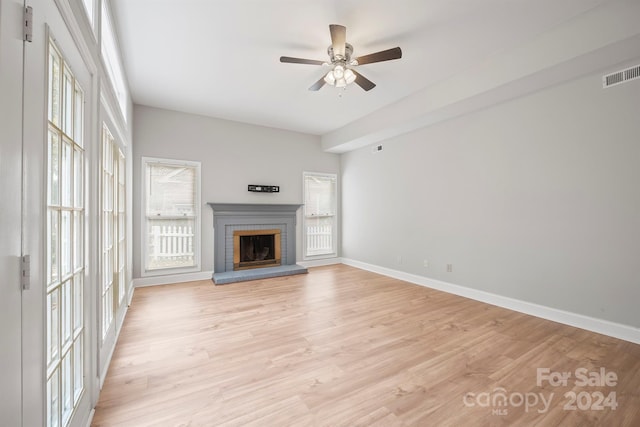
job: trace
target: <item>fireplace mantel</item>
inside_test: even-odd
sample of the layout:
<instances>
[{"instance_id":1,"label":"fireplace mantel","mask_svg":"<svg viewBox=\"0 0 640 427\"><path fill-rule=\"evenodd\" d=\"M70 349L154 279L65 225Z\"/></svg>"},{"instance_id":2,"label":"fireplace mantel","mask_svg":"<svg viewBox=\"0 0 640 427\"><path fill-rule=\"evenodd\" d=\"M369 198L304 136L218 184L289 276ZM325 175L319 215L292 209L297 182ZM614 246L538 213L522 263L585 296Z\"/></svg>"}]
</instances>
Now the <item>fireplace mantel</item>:
<instances>
[{"instance_id":1,"label":"fireplace mantel","mask_svg":"<svg viewBox=\"0 0 640 427\"><path fill-rule=\"evenodd\" d=\"M302 273L307 273L306 269L296 264L296 234L297 212L302 204L254 204L220 203L209 202L209 206L213 209L214 245L214 270L213 279L216 284L230 283L240 281ZM249 270L234 271L233 264L233 232L239 230L260 230L262 229L279 229L281 233L281 265L277 267L268 267Z\"/></svg>"},{"instance_id":2,"label":"fireplace mantel","mask_svg":"<svg viewBox=\"0 0 640 427\"><path fill-rule=\"evenodd\" d=\"M258 213L264 215L291 213L294 217L297 211L303 204L247 204L225 203L214 203L210 202L209 205L214 211L214 216L225 216L250 215L254 215Z\"/></svg>"}]
</instances>

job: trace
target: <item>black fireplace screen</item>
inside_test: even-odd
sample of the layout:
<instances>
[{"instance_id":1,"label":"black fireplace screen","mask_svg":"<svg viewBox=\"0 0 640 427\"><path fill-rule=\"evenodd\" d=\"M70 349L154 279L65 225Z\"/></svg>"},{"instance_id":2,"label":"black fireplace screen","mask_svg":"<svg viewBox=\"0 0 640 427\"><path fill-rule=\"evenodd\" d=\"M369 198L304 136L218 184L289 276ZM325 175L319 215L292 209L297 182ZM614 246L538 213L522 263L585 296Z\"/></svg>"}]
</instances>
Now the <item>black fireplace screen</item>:
<instances>
[{"instance_id":1,"label":"black fireplace screen","mask_svg":"<svg viewBox=\"0 0 640 427\"><path fill-rule=\"evenodd\" d=\"M275 260L275 236L271 234L269 235L254 235L240 236L240 263L249 262L264 261Z\"/></svg>"}]
</instances>

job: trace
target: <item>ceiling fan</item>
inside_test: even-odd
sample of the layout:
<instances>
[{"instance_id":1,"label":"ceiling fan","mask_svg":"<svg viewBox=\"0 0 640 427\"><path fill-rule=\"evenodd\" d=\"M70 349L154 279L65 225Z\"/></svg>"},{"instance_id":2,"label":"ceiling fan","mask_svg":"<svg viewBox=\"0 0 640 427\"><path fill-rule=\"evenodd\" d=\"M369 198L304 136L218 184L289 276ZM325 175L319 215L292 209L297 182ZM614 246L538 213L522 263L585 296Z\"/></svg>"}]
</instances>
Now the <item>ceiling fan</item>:
<instances>
[{"instance_id":1,"label":"ceiling fan","mask_svg":"<svg viewBox=\"0 0 640 427\"><path fill-rule=\"evenodd\" d=\"M345 87L349 84L354 82L366 91L373 89L376 85L361 74L356 71L353 67L361 65L397 59L402 58L402 52L400 46L355 58L351 57L353 50L353 46L346 42L346 26L332 24L329 26L332 44L328 47L327 52L330 58L330 62L282 56L280 58L280 62L285 63L307 64L312 65L327 65L331 66L331 70L308 89L312 91L317 91L325 85L325 83L341 88Z\"/></svg>"}]
</instances>

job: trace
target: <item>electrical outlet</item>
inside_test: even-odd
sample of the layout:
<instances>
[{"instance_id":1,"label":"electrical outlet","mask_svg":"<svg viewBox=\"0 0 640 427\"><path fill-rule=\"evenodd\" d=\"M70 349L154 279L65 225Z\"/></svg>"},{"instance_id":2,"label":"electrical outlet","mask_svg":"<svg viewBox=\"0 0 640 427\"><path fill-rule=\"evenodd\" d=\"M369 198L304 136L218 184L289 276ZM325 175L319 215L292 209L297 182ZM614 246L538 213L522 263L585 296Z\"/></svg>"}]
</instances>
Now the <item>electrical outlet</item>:
<instances>
[{"instance_id":1,"label":"electrical outlet","mask_svg":"<svg viewBox=\"0 0 640 427\"><path fill-rule=\"evenodd\" d=\"M453 268L452 264L447 264L447 272L452 272Z\"/></svg>"},{"instance_id":2,"label":"electrical outlet","mask_svg":"<svg viewBox=\"0 0 640 427\"><path fill-rule=\"evenodd\" d=\"M426 260L423 260L423 264L424 268L428 268L429 266L428 260L424 259Z\"/></svg>"}]
</instances>

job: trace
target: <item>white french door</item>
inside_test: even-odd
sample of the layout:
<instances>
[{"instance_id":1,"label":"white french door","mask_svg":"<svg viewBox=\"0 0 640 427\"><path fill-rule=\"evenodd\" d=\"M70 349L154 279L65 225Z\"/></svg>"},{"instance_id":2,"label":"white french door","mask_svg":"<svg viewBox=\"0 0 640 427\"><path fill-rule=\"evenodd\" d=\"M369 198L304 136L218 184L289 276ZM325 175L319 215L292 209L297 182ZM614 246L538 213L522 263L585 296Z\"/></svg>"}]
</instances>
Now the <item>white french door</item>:
<instances>
[{"instance_id":1,"label":"white french door","mask_svg":"<svg viewBox=\"0 0 640 427\"><path fill-rule=\"evenodd\" d=\"M23 352L23 426L85 426L96 393L95 366L96 351L93 341L95 323L89 303L94 297L95 273L87 268L94 264L88 259L94 242L91 237L88 205L88 174L91 155L95 150L91 123L94 87L93 77L57 7L68 7L68 1L33 0L28 3L33 7L33 41L25 46L24 61L24 143L23 244L25 253L31 254L31 289L22 293L22 330Z\"/></svg>"},{"instance_id":2,"label":"white french door","mask_svg":"<svg viewBox=\"0 0 640 427\"><path fill-rule=\"evenodd\" d=\"M22 426L22 337L22 301L20 261L22 250L21 245L22 143L22 91L23 81L22 68L23 42L16 34L21 34L23 0L1 0L0 6L0 127L2 134L0 142L0 268L2 275L0 282L0 395L0 424L8 426Z\"/></svg>"},{"instance_id":3,"label":"white french door","mask_svg":"<svg viewBox=\"0 0 640 427\"><path fill-rule=\"evenodd\" d=\"M102 197L101 204L101 242L102 250L101 267L102 265L100 296L100 327L101 335L100 370L106 366L115 343L117 327L123 313L121 308L126 296L126 218L125 213L126 167L124 154L106 123L102 125L102 144L101 163L102 167L101 188Z\"/></svg>"},{"instance_id":4,"label":"white french door","mask_svg":"<svg viewBox=\"0 0 640 427\"><path fill-rule=\"evenodd\" d=\"M84 392L84 296L85 262L84 245L85 227L84 190L85 186L83 133L84 125L84 91L70 66L53 39L50 39L48 46L48 79L47 96L48 100L47 129L47 216L45 232L47 239L45 250L46 270L46 284L45 317L47 342L46 351L46 410L47 427L67 426Z\"/></svg>"}]
</instances>

